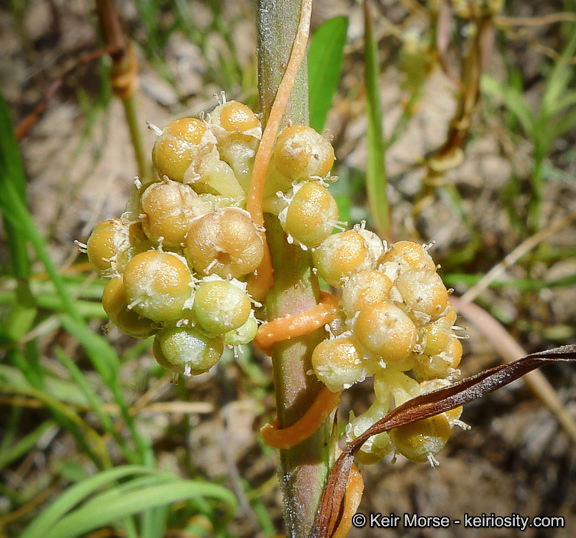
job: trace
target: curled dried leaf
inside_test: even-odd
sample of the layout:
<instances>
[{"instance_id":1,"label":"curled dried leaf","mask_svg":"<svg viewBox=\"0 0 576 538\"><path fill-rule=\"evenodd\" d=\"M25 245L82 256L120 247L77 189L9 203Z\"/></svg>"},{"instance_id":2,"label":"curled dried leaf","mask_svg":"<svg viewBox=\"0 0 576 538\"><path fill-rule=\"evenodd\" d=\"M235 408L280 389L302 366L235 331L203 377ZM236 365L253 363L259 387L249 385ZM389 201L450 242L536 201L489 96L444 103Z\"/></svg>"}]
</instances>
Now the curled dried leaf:
<instances>
[{"instance_id":1,"label":"curled dried leaf","mask_svg":"<svg viewBox=\"0 0 576 538\"><path fill-rule=\"evenodd\" d=\"M347 485L356 454L362 445L372 436L389 431L394 428L433 416L471 402L502 387L543 366L560 361L576 361L576 345L565 346L531 354L513 362L494 367L462 380L448 387L422 395L408 401L391 412L348 445L336 462L329 477L321 499L314 527L311 534L312 538L327 538L333 536L336 525L340 519Z\"/></svg>"}]
</instances>

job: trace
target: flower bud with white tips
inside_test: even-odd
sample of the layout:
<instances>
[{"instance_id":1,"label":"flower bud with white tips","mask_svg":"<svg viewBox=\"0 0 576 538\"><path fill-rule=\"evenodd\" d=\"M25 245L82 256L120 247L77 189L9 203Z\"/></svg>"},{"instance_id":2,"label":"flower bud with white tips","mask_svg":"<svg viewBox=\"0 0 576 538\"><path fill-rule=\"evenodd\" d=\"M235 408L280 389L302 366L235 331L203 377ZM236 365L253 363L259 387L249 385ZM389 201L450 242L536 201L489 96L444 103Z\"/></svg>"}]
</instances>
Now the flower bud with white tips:
<instances>
[{"instance_id":1,"label":"flower bud with white tips","mask_svg":"<svg viewBox=\"0 0 576 538\"><path fill-rule=\"evenodd\" d=\"M218 277L207 277L200 282L196 288L194 300L193 312L198 323L209 335L220 335L241 327L247 322L252 310L251 302L246 290L246 284L235 280L224 280Z\"/></svg>"},{"instance_id":2,"label":"flower bud with white tips","mask_svg":"<svg viewBox=\"0 0 576 538\"><path fill-rule=\"evenodd\" d=\"M384 274L378 271L371 270L357 272L353 274L343 283L340 304L341 308L349 318L353 318L355 314L366 307L382 303L388 300L389 293L393 285L392 281Z\"/></svg>"},{"instance_id":3,"label":"flower bud with white tips","mask_svg":"<svg viewBox=\"0 0 576 538\"><path fill-rule=\"evenodd\" d=\"M415 269L409 269L401 274L396 282L396 287L410 316L414 318L419 324L434 321L445 313L448 305L448 292L441 278L435 271Z\"/></svg>"},{"instance_id":4,"label":"flower bud with white tips","mask_svg":"<svg viewBox=\"0 0 576 538\"><path fill-rule=\"evenodd\" d=\"M445 446L450 436L451 430L450 425L447 419L444 415L438 415L431 417L398 427L390 431L390 437L395 446L397 451L411 461L420 463L428 461L433 466L439 465L435 457Z\"/></svg>"},{"instance_id":5,"label":"flower bud with white tips","mask_svg":"<svg viewBox=\"0 0 576 538\"><path fill-rule=\"evenodd\" d=\"M143 219L142 224L145 233L151 240L162 243L163 247L170 248L180 248L185 242L192 219L207 213L211 210L210 205L205 201L188 186L171 180L150 184L141 195L139 207L139 213Z\"/></svg>"},{"instance_id":6,"label":"flower bud with white tips","mask_svg":"<svg viewBox=\"0 0 576 538\"><path fill-rule=\"evenodd\" d=\"M128 303L122 277L115 277L109 281L103 292L102 303L104 309L113 324L126 334L134 338L145 339L152 335L158 331L158 326L150 319L140 316L136 311L128 308Z\"/></svg>"},{"instance_id":7,"label":"flower bud with white tips","mask_svg":"<svg viewBox=\"0 0 576 538\"><path fill-rule=\"evenodd\" d=\"M149 244L139 224L130 223L120 218L101 221L94 229L87 242L86 251L92 268L101 276L109 278L116 276L123 271L124 267L135 254L147 248Z\"/></svg>"},{"instance_id":8,"label":"flower bud with white tips","mask_svg":"<svg viewBox=\"0 0 576 538\"><path fill-rule=\"evenodd\" d=\"M331 143L310 127L303 125L292 125L283 130L278 137L274 154L274 166L283 175L291 180L301 180L313 177L325 177L330 171L334 162L334 151Z\"/></svg>"},{"instance_id":9,"label":"flower bud with white tips","mask_svg":"<svg viewBox=\"0 0 576 538\"><path fill-rule=\"evenodd\" d=\"M158 341L162 359L186 375L197 375L207 371L218 362L222 355L223 349L223 341L218 338L210 338L196 328L190 327L171 327L163 330L156 336Z\"/></svg>"},{"instance_id":10,"label":"flower bud with white tips","mask_svg":"<svg viewBox=\"0 0 576 538\"><path fill-rule=\"evenodd\" d=\"M412 320L398 307L389 303L381 303L364 308L359 313L354 325L354 333L362 345L369 351L382 358L386 364L400 361L408 357L412 352L417 342L417 330Z\"/></svg>"},{"instance_id":11,"label":"flower bud with white tips","mask_svg":"<svg viewBox=\"0 0 576 538\"><path fill-rule=\"evenodd\" d=\"M445 350L435 355L430 356L426 355L417 355L416 358L417 363L414 367L414 372L417 378L425 380L439 378L449 377L457 373L456 369L460 363L462 355L462 346L458 338L452 335L448 345Z\"/></svg>"},{"instance_id":12,"label":"flower bud with white tips","mask_svg":"<svg viewBox=\"0 0 576 538\"><path fill-rule=\"evenodd\" d=\"M199 161L214 150L217 141L213 134L208 130L205 122L195 118L183 118L172 121L161 133L156 140L152 153L154 166L161 178L165 176L172 180L180 182L187 182L197 174L196 169Z\"/></svg>"},{"instance_id":13,"label":"flower bud with white tips","mask_svg":"<svg viewBox=\"0 0 576 538\"><path fill-rule=\"evenodd\" d=\"M436 265L427 250L420 244L409 241L399 241L392 245L383 257L383 262L395 262L400 264L402 271L410 269L426 269L436 271Z\"/></svg>"},{"instance_id":14,"label":"flower bud with white tips","mask_svg":"<svg viewBox=\"0 0 576 538\"><path fill-rule=\"evenodd\" d=\"M322 341L315 349L312 356L312 363L316 376L333 392L338 392L364 380L367 376L372 374L378 362L364 357L357 341L350 337L339 337Z\"/></svg>"},{"instance_id":15,"label":"flower bud with white tips","mask_svg":"<svg viewBox=\"0 0 576 538\"><path fill-rule=\"evenodd\" d=\"M258 323L252 310L246 322L238 328L229 331L224 334L224 342L226 345L236 347L248 344L254 340L256 336L258 328Z\"/></svg>"},{"instance_id":16,"label":"flower bud with white tips","mask_svg":"<svg viewBox=\"0 0 576 538\"><path fill-rule=\"evenodd\" d=\"M352 411L350 414L350 418L349 422L346 426L346 442L350 443L381 419L385 417L389 410L389 400L386 402L375 401L366 412L356 417ZM393 450L393 446L388 433L385 432L371 437L362 445L356 456L356 460L363 465L370 465L378 462Z\"/></svg>"},{"instance_id":17,"label":"flower bud with white tips","mask_svg":"<svg viewBox=\"0 0 576 538\"><path fill-rule=\"evenodd\" d=\"M288 195L288 203L278 216L283 229L288 234L298 243L307 248L318 247L323 241L329 237L338 222L338 205L325 186L313 181L296 184Z\"/></svg>"},{"instance_id":18,"label":"flower bud with white tips","mask_svg":"<svg viewBox=\"0 0 576 538\"><path fill-rule=\"evenodd\" d=\"M231 167L244 191L248 193L255 153L262 135L262 130L259 119L250 108L241 103L233 101L227 101L216 107L210 115L209 127L218 140L218 150L222 159Z\"/></svg>"},{"instance_id":19,"label":"flower bud with white tips","mask_svg":"<svg viewBox=\"0 0 576 538\"><path fill-rule=\"evenodd\" d=\"M313 263L318 271L318 275L334 287L342 287L342 279L358 271L371 269L375 268L375 260L363 236L354 230L344 232L332 235L325 240L318 248L313 251Z\"/></svg>"},{"instance_id":20,"label":"flower bud with white tips","mask_svg":"<svg viewBox=\"0 0 576 538\"><path fill-rule=\"evenodd\" d=\"M180 256L172 253L156 251L149 251L136 255L126 267L123 275L127 301L131 307L140 315L158 322L177 320L185 316L183 310L191 307L190 301L192 293L192 276L186 264Z\"/></svg>"},{"instance_id":21,"label":"flower bud with white tips","mask_svg":"<svg viewBox=\"0 0 576 538\"><path fill-rule=\"evenodd\" d=\"M219 209L193 220L188 233L186 255L190 266L203 275L215 274L223 278L239 278L252 272L259 266L264 254L264 246L261 233L247 212L237 208L230 207L223 209Z\"/></svg>"}]
</instances>

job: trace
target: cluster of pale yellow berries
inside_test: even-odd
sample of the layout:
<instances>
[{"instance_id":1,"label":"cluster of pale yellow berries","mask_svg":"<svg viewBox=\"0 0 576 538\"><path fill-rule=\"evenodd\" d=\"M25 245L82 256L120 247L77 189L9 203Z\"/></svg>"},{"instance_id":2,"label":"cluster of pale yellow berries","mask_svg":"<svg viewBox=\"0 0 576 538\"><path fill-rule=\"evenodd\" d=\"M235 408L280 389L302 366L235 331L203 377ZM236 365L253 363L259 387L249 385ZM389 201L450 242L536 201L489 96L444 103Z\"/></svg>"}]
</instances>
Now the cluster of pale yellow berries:
<instances>
[{"instance_id":1,"label":"cluster of pale yellow berries","mask_svg":"<svg viewBox=\"0 0 576 538\"><path fill-rule=\"evenodd\" d=\"M212 113L201 119L186 118L173 121L163 130L150 126L158 136L152 153L157 179L146 184L139 183L122 216L99 223L85 246L92 266L101 276L110 279L103 296L103 304L112 324L136 339L155 335L153 350L157 362L177 374L192 375L207 371L220 359L225 345L242 346L254 340L259 326L254 309L261 307L247 292L247 281L258 269L266 252L261 229L245 209L255 156L262 134L259 118L245 105L232 101L220 103ZM289 240L311 251L316 274L341 292L339 315L327 329L330 337L316 347L312 359L314 374L334 393L374 375L376 401L367 413L352 419L346 430L350 441L396 406L418 395L450 383L463 352L453 330L456 315L427 248L408 241L389 246L362 225L333 235L334 228L339 226L337 204L327 188L335 153L328 139L306 126L290 125L279 134L266 180L263 210L277 216ZM367 462L376 461L394 449L415 461L431 461L448 439L451 426L458 423L458 413L440 415L374 438L364 445L358 459Z\"/></svg>"},{"instance_id":2,"label":"cluster of pale yellow berries","mask_svg":"<svg viewBox=\"0 0 576 538\"><path fill-rule=\"evenodd\" d=\"M255 304L247 292L246 278L260 265L264 250L261 232L244 209L253 159L261 137L260 120L246 105L231 101L220 104L207 119L186 118L173 121L163 131L152 126L158 137L153 149L153 162L158 175L155 181L143 185L137 182L137 188L121 218L104 221L97 226L88 241L86 249L92 266L101 276L112 278L104 290L103 305L112 323L129 335L140 339L155 335L153 351L158 363L178 374L192 375L207 371L220 359L225 345L240 346L254 340L258 326L254 313Z\"/></svg>"},{"instance_id":3,"label":"cluster of pale yellow berries","mask_svg":"<svg viewBox=\"0 0 576 538\"><path fill-rule=\"evenodd\" d=\"M331 236L312 254L319 275L335 286L341 288L340 315L330 326L331 338L317 345L312 357L313 368L317 376L334 392L342 390L370 376L374 376L375 402L366 413L351 419L346 431L348 442L355 438L395 407L417 396L448 385L460 373L457 369L462 355L462 345L453 331L457 315L449 301L446 289L426 248L413 242L401 241L388 248L371 232L357 226L353 230ZM375 436L362 446L357 459L365 464L378 461L394 449L414 461L428 461L435 465L434 457L448 440L452 425L464 425L459 420L460 410L450 412Z\"/></svg>"}]
</instances>

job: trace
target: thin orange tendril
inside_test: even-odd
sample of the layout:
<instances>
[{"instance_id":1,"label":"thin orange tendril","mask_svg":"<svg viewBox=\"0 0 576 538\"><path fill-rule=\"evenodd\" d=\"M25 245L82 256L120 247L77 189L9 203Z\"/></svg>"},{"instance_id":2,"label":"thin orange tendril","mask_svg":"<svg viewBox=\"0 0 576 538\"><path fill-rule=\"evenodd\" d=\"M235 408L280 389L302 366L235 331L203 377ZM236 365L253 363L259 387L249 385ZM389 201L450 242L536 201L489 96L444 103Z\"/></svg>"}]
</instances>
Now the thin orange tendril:
<instances>
[{"instance_id":1,"label":"thin orange tendril","mask_svg":"<svg viewBox=\"0 0 576 538\"><path fill-rule=\"evenodd\" d=\"M346 496L344 510L340 522L338 526L330 538L346 538L352 527L352 517L356 512L361 501L364 489L364 485L362 477L357 467L353 463L346 487Z\"/></svg>"},{"instance_id":2,"label":"thin orange tendril","mask_svg":"<svg viewBox=\"0 0 576 538\"><path fill-rule=\"evenodd\" d=\"M308 334L330 322L336 317L338 302L338 297L322 292L320 298L320 303L311 309L300 314L283 316L260 326L254 344L269 355L271 348L275 343ZM302 442L314 434L338 404L340 399L340 392L334 393L324 386L304 416L291 426L280 429L277 420L264 426L261 430L262 438L267 445L280 449L288 449Z\"/></svg>"},{"instance_id":3,"label":"thin orange tendril","mask_svg":"<svg viewBox=\"0 0 576 538\"><path fill-rule=\"evenodd\" d=\"M306 48L309 35L312 0L303 0L298 28L287 67L279 87L255 158L247 201L247 210L256 224L260 226L264 224L262 207L265 183L277 134L301 64L306 54ZM262 232L265 253L262 262L248 283L249 291L256 300L260 301L264 299L273 282L273 269L265 234Z\"/></svg>"},{"instance_id":4,"label":"thin orange tendril","mask_svg":"<svg viewBox=\"0 0 576 538\"><path fill-rule=\"evenodd\" d=\"M260 430L262 438L267 445L279 449L289 449L299 444L313 435L329 416L339 403L341 392L333 393L325 385L320 391L312 404L303 416L295 423L291 426L280 429L278 419L272 422L267 424Z\"/></svg>"},{"instance_id":5,"label":"thin orange tendril","mask_svg":"<svg viewBox=\"0 0 576 538\"><path fill-rule=\"evenodd\" d=\"M334 320L337 313L338 297L327 293L321 292L319 304L311 309L300 314L292 315L287 315L261 325L254 340L254 345L265 353L269 355L271 348L275 343L308 334Z\"/></svg>"}]
</instances>

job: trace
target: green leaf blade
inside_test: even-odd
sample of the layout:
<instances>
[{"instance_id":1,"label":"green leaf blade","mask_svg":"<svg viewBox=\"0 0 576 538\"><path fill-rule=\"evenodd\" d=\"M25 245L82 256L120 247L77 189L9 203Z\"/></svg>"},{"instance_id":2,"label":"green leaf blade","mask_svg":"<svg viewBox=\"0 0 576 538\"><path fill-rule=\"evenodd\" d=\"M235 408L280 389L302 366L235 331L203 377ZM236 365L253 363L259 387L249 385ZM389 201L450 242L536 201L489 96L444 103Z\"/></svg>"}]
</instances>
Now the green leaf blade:
<instances>
[{"instance_id":1,"label":"green leaf blade","mask_svg":"<svg viewBox=\"0 0 576 538\"><path fill-rule=\"evenodd\" d=\"M309 104L309 116L310 126L322 133L333 97L338 87L342 65L348 25L348 18L340 16L324 22L316 31L312 37L308 54Z\"/></svg>"}]
</instances>

